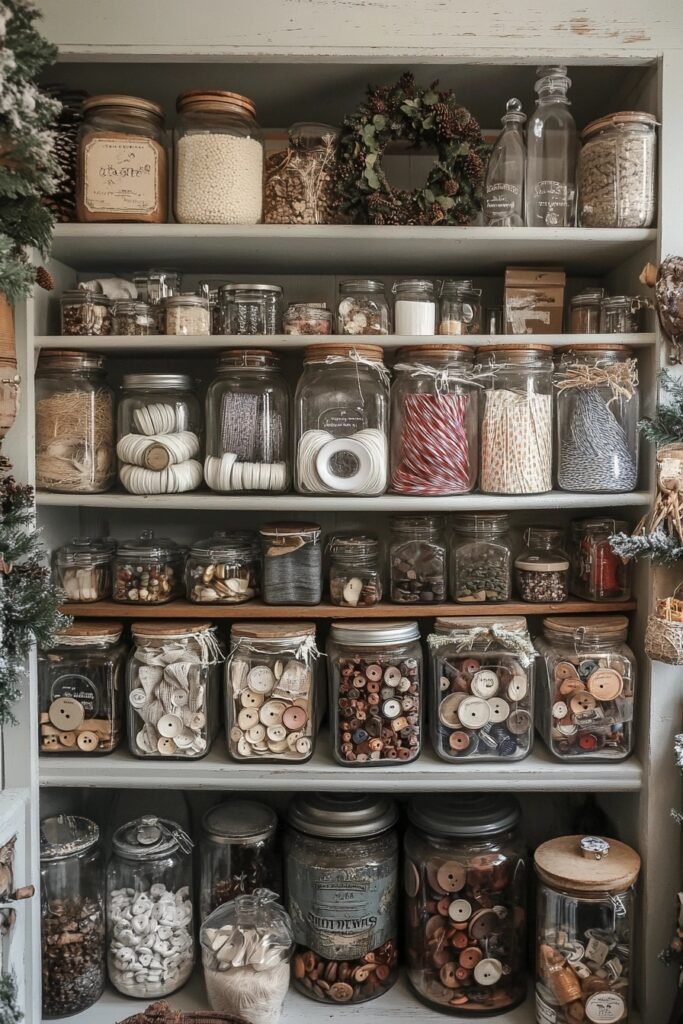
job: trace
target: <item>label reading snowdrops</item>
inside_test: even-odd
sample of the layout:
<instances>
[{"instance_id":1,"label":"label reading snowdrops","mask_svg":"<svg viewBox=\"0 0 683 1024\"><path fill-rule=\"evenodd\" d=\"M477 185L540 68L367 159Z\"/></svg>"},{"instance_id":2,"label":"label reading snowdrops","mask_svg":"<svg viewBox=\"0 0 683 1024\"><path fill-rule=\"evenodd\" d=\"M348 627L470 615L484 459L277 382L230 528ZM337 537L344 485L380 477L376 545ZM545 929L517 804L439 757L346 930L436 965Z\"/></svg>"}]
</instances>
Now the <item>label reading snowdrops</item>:
<instances>
[{"instance_id":1,"label":"label reading snowdrops","mask_svg":"<svg viewBox=\"0 0 683 1024\"><path fill-rule=\"evenodd\" d=\"M149 140L110 136L95 138L86 143L84 153L84 206L90 212L134 213L141 215L152 215L159 206L159 145Z\"/></svg>"}]
</instances>

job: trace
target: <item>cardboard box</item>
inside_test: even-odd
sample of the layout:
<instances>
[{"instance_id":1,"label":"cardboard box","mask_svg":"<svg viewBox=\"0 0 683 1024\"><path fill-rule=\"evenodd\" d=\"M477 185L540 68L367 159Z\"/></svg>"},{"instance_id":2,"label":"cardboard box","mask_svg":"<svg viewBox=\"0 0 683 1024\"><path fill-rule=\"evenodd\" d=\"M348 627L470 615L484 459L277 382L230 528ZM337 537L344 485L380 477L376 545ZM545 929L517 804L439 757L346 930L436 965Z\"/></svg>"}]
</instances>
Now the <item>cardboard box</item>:
<instances>
[{"instance_id":1,"label":"cardboard box","mask_svg":"<svg viewBox=\"0 0 683 1024\"><path fill-rule=\"evenodd\" d=\"M514 267L506 269L504 300L505 322L504 330L507 335L548 335L561 334L563 330L563 315L566 274L562 269L531 268Z\"/></svg>"}]
</instances>

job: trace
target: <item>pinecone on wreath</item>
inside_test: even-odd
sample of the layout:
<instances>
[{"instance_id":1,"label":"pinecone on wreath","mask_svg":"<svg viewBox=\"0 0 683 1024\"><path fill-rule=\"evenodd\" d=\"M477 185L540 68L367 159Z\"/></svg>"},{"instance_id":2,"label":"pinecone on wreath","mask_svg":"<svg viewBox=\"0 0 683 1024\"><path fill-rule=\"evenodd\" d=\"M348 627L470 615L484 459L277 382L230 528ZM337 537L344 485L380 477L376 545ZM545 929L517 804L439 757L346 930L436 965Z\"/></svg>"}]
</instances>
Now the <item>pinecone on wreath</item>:
<instances>
[{"instance_id":1,"label":"pinecone on wreath","mask_svg":"<svg viewBox=\"0 0 683 1024\"><path fill-rule=\"evenodd\" d=\"M452 138L455 134L458 127L456 118L446 103L440 102L434 105L434 122L437 129L444 138Z\"/></svg>"},{"instance_id":2,"label":"pinecone on wreath","mask_svg":"<svg viewBox=\"0 0 683 1024\"><path fill-rule=\"evenodd\" d=\"M445 219L445 213L442 206L439 203L435 202L430 206L431 218L431 224L437 224Z\"/></svg>"},{"instance_id":3,"label":"pinecone on wreath","mask_svg":"<svg viewBox=\"0 0 683 1024\"><path fill-rule=\"evenodd\" d=\"M387 107L385 100L377 96L373 96L369 104L371 111L375 114L386 113Z\"/></svg>"},{"instance_id":4,"label":"pinecone on wreath","mask_svg":"<svg viewBox=\"0 0 683 1024\"><path fill-rule=\"evenodd\" d=\"M39 266L36 272L36 283L42 288L47 291L52 291L56 285L51 274L47 271L45 267Z\"/></svg>"},{"instance_id":5,"label":"pinecone on wreath","mask_svg":"<svg viewBox=\"0 0 683 1024\"><path fill-rule=\"evenodd\" d=\"M475 181L482 181L484 174L484 163L480 157L475 153L468 153L463 160L463 166L468 176Z\"/></svg>"},{"instance_id":6,"label":"pinecone on wreath","mask_svg":"<svg viewBox=\"0 0 683 1024\"><path fill-rule=\"evenodd\" d=\"M448 179L444 184L444 191L445 195L452 197L458 193L460 187L458 182L454 179Z\"/></svg>"}]
</instances>

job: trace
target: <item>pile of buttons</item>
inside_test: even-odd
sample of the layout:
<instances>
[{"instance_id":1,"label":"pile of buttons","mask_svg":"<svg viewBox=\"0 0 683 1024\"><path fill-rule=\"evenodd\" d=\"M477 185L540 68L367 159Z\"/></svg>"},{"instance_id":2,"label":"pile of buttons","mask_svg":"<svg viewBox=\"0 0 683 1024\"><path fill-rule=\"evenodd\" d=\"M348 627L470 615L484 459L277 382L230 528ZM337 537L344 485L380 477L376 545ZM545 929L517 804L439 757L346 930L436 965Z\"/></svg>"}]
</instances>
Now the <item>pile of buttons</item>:
<instances>
[{"instance_id":1,"label":"pile of buttons","mask_svg":"<svg viewBox=\"0 0 683 1024\"><path fill-rule=\"evenodd\" d=\"M361 763L372 761L391 760L412 761L420 753L420 674L417 659L411 658L392 664L386 656L381 662L369 662L362 657L351 659L341 659L338 668L341 678L338 688L337 709L337 752L342 761Z\"/></svg>"},{"instance_id":2,"label":"pile of buttons","mask_svg":"<svg viewBox=\"0 0 683 1024\"><path fill-rule=\"evenodd\" d=\"M229 670L229 683L230 719L233 723L229 736L230 752L238 759L306 760L312 752L313 717L311 704L313 683L311 669L302 661L292 659L287 661L275 660L272 667L265 656L262 663L250 663L240 657L232 660Z\"/></svg>"},{"instance_id":3,"label":"pile of buttons","mask_svg":"<svg viewBox=\"0 0 683 1024\"><path fill-rule=\"evenodd\" d=\"M190 652L181 648L170 654L158 655L138 649L132 662L129 701L137 728L131 742L133 752L141 756L158 755L193 758L202 756L208 749L207 717L204 706L205 690L202 667L197 661L190 661ZM141 663L143 658L153 661L162 661L162 664Z\"/></svg>"},{"instance_id":4,"label":"pile of buttons","mask_svg":"<svg viewBox=\"0 0 683 1024\"><path fill-rule=\"evenodd\" d=\"M633 697L623 692L630 690L629 665L622 657L611 656L607 658L576 658L556 662L553 673L551 744L554 752L563 756L591 755L599 750L608 755L611 750L617 756L622 756L629 751L624 736L624 724L631 721L633 716Z\"/></svg>"}]
</instances>

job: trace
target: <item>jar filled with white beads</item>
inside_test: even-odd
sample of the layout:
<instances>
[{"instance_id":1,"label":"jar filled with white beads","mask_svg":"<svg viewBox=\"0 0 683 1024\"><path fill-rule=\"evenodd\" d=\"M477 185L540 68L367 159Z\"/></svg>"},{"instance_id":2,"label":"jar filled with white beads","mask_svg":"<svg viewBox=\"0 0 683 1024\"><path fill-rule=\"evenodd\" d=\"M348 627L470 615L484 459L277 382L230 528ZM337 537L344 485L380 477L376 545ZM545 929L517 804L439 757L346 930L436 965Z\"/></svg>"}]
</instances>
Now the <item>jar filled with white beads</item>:
<instances>
[{"instance_id":1,"label":"jar filled with white beads","mask_svg":"<svg viewBox=\"0 0 683 1024\"><path fill-rule=\"evenodd\" d=\"M420 279L406 279L395 282L392 289L395 296L394 313L395 334L409 336L435 335L436 331L436 303L434 286L431 281Z\"/></svg>"},{"instance_id":2,"label":"jar filled with white beads","mask_svg":"<svg viewBox=\"0 0 683 1024\"><path fill-rule=\"evenodd\" d=\"M176 104L179 116L175 145L175 218L179 223L200 224L255 224L262 220L263 147L260 129L255 119L255 105L251 99L231 92L211 90L185 92L179 96Z\"/></svg>"},{"instance_id":3,"label":"jar filled with white beads","mask_svg":"<svg viewBox=\"0 0 683 1024\"><path fill-rule=\"evenodd\" d=\"M195 957L192 893L192 842L179 825L172 821L149 815L132 821L117 829L112 838L112 854L107 867L107 895L106 899L108 972L110 981L119 992L137 999L160 998L175 992L185 984L192 973Z\"/></svg>"},{"instance_id":4,"label":"jar filled with white beads","mask_svg":"<svg viewBox=\"0 0 683 1024\"><path fill-rule=\"evenodd\" d=\"M211 317L210 300L207 296L194 293L182 293L168 296L162 301L162 307L165 312L165 333L170 336L197 336L202 337L211 335Z\"/></svg>"},{"instance_id":5,"label":"jar filled with white beads","mask_svg":"<svg viewBox=\"0 0 683 1024\"><path fill-rule=\"evenodd\" d=\"M298 383L295 402L296 416L296 488L300 493L374 495L382 494L388 486L388 432L389 376L383 362L383 350L378 346L364 344L354 345L313 345L305 351L303 374Z\"/></svg>"}]
</instances>

